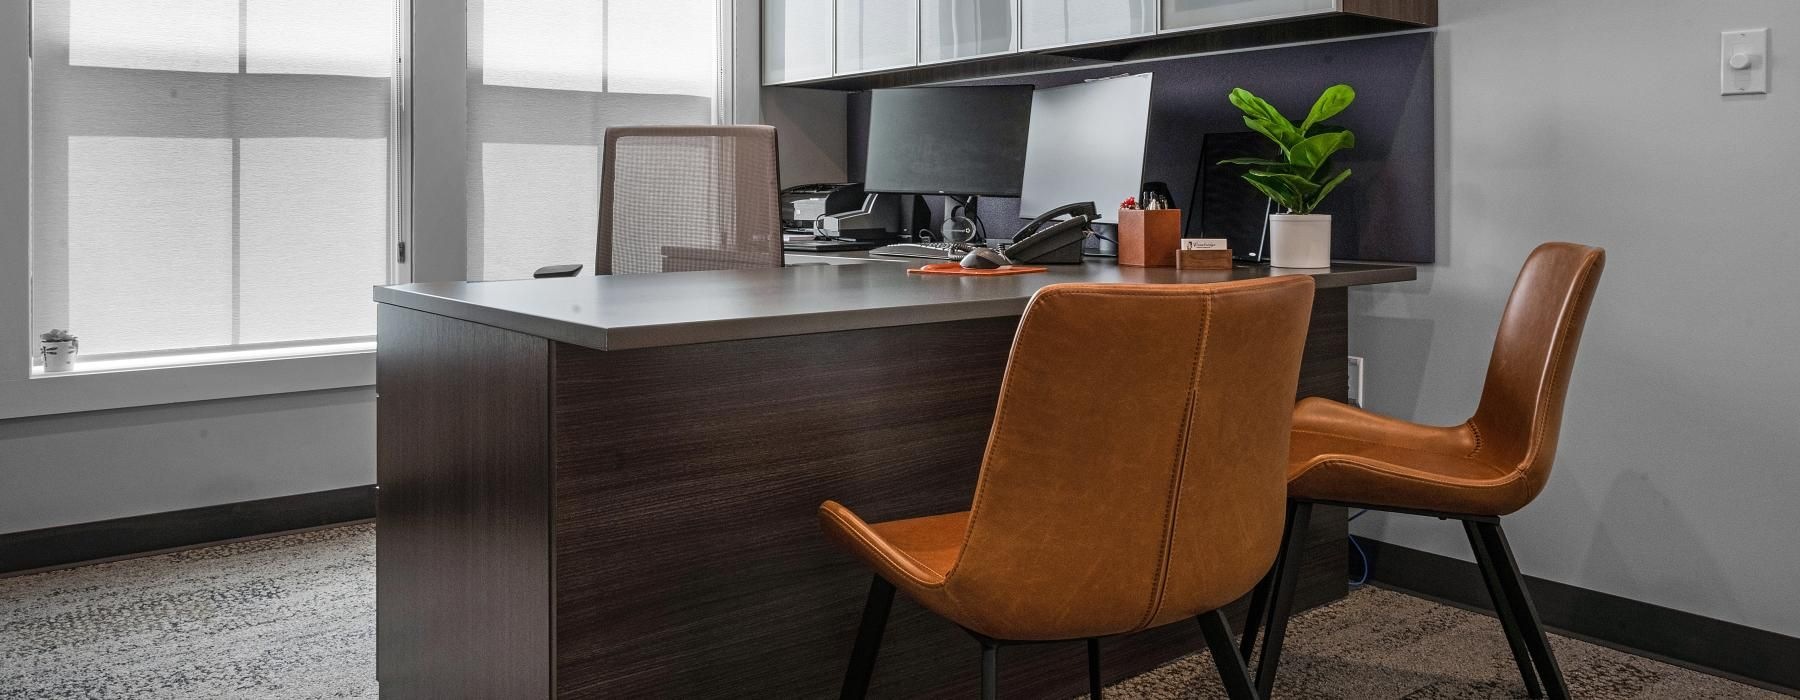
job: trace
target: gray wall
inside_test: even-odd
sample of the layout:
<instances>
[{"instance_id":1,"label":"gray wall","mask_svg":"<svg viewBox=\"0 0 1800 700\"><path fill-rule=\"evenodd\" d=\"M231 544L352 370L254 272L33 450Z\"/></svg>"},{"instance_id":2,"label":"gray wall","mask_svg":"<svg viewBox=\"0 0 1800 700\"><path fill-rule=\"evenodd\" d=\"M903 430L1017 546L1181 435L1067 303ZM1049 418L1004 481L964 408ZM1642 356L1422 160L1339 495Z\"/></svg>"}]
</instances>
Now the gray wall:
<instances>
[{"instance_id":1,"label":"gray wall","mask_svg":"<svg viewBox=\"0 0 1800 700\"><path fill-rule=\"evenodd\" d=\"M1367 404L1381 412L1442 424L1462 422L1474 407L1500 309L1522 258L1538 242L1563 239L1605 246L1610 256L1573 378L1562 446L1549 486L1537 502L1506 521L1527 574L1800 637L1800 542L1793 533L1800 500L1800 365L1792 360L1800 339L1800 295L1790 263L1800 257L1800 165L1800 54L1790 48L1800 32L1800 4L1789 0L1642 2L1638 0L1444 0L1437 47L1438 259L1415 283L1352 292L1352 352L1367 357ZM1719 96L1719 32L1752 27L1771 28L1771 93L1765 96ZM1373 514L1356 522L1357 534L1470 560L1460 527L1434 520Z\"/></svg>"},{"instance_id":2,"label":"gray wall","mask_svg":"<svg viewBox=\"0 0 1800 700\"><path fill-rule=\"evenodd\" d=\"M50 416L0 421L0 533L19 531L370 484L375 480L374 459L375 398L373 388L357 388Z\"/></svg>"}]
</instances>

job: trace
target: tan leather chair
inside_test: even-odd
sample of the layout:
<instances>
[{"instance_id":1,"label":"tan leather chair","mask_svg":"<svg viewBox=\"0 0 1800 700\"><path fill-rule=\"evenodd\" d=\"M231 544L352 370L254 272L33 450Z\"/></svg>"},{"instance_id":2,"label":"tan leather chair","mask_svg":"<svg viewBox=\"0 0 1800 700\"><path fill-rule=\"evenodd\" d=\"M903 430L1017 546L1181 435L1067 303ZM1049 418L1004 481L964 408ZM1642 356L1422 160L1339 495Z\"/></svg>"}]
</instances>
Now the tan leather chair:
<instances>
[{"instance_id":1,"label":"tan leather chair","mask_svg":"<svg viewBox=\"0 0 1800 700\"><path fill-rule=\"evenodd\" d=\"M1311 280L1302 276L1209 285L1053 285L1038 292L1025 313L1013 345L970 511L870 524L836 501L822 503L819 520L827 535L874 570L875 576L843 690L846 699L864 696L895 589L974 634L983 649L983 698L995 696L997 648L1005 642L1087 639L1091 692L1099 697L1097 637L1131 633L1197 616L1232 698L1254 698L1250 678L1219 608L1247 593L1273 563L1282 528L1288 431L1313 291Z\"/></svg>"},{"instance_id":2,"label":"tan leather chair","mask_svg":"<svg viewBox=\"0 0 1800 700\"><path fill-rule=\"evenodd\" d=\"M1548 243L1538 247L1525 262L1503 314L1478 408L1471 419L1452 427L1427 426L1386 417L1327 400L1307 398L1295 409L1289 466L1289 533L1304 533L1315 502L1461 520L1530 697L1567 698L1567 689L1498 519L1530 504L1546 484L1556 449L1571 368L1604 261L1603 249L1566 243ZM1259 690L1266 695L1273 686L1301 549L1290 536L1277 567L1253 597L1251 620L1266 619L1267 635L1257 678ZM1248 625L1240 650L1246 659L1255 645L1256 628Z\"/></svg>"}]
</instances>

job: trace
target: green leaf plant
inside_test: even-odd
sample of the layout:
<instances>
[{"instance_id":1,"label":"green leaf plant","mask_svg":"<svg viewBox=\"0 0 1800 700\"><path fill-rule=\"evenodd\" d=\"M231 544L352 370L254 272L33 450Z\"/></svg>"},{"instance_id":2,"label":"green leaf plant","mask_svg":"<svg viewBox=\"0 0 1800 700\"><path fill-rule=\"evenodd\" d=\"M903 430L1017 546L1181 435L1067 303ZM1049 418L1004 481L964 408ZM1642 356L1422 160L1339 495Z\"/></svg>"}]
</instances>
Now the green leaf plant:
<instances>
[{"instance_id":1,"label":"green leaf plant","mask_svg":"<svg viewBox=\"0 0 1800 700\"><path fill-rule=\"evenodd\" d=\"M1242 165L1251 168L1241 177L1281 206L1288 214L1309 214L1352 173L1348 168L1331 174L1330 159L1338 151L1354 147L1354 135L1347 130L1322 124L1348 107L1356 97L1351 86L1339 84L1326 89L1316 101L1304 121L1297 127L1266 101L1241 88L1231 90L1229 101L1243 112L1245 125L1280 145L1283 160L1248 157L1224 160L1219 164Z\"/></svg>"}]
</instances>

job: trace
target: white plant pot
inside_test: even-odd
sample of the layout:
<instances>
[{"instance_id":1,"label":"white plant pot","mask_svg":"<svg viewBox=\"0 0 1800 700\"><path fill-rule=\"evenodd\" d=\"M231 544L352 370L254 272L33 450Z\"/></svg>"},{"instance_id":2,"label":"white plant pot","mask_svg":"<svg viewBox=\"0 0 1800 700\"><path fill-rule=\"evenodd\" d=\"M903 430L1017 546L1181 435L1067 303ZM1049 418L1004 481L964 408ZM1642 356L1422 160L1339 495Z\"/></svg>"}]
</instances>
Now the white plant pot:
<instances>
[{"instance_id":1,"label":"white plant pot","mask_svg":"<svg viewBox=\"0 0 1800 700\"><path fill-rule=\"evenodd\" d=\"M41 342L39 351L42 358L45 372L65 372L74 369L76 357L79 351L78 341L59 341L55 342Z\"/></svg>"},{"instance_id":2,"label":"white plant pot","mask_svg":"<svg viewBox=\"0 0 1800 700\"><path fill-rule=\"evenodd\" d=\"M1294 268L1328 268L1331 264L1331 216L1315 214L1274 214L1270 217L1270 263L1273 267Z\"/></svg>"}]
</instances>

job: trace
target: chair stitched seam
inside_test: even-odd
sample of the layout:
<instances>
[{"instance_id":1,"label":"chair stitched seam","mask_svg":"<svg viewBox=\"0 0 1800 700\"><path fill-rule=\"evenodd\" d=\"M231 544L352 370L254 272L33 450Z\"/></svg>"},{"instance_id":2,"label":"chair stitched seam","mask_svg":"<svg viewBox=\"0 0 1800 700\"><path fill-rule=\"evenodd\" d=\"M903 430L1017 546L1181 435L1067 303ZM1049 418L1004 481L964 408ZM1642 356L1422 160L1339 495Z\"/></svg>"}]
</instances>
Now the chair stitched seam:
<instances>
[{"instance_id":1,"label":"chair stitched seam","mask_svg":"<svg viewBox=\"0 0 1800 700\"><path fill-rule=\"evenodd\" d=\"M1188 384L1188 399L1177 440L1169 496L1165 504L1163 537L1157 572L1152 581L1152 589L1148 607L1136 628L1141 630L1149 625L1160 611L1166 597L1168 570L1172 556L1174 533L1177 525L1182 484L1185 475L1187 447L1191 439L1192 422L1197 400L1197 387L1203 368L1212 310L1213 294L1207 294L1202 299L1203 303Z\"/></svg>"},{"instance_id":2,"label":"chair stitched seam","mask_svg":"<svg viewBox=\"0 0 1800 700\"><path fill-rule=\"evenodd\" d=\"M863 533L861 528L854 527L851 523L835 512L827 511L827 515L842 524L847 532L868 546L870 551L886 561L900 573L925 588L937 588L943 585L942 581L935 584L927 582L907 574L904 570L902 563L896 560L881 547L885 542L877 542L870 539ZM933 569L903 552L899 553L913 564L927 571L938 573Z\"/></svg>"},{"instance_id":3,"label":"chair stitched seam","mask_svg":"<svg viewBox=\"0 0 1800 700\"><path fill-rule=\"evenodd\" d=\"M991 462L995 448L995 436L1002 435L1010 412L1009 389L1012 382L1013 357L1019 354L1019 348L1025 342L1030 317L1038 304L1038 298L1042 297L1047 305L1050 298L1070 293L1057 289L1037 293L1029 303L1021 320L1003 377L999 394L998 413L991 428L988 442L985 447L979 469L976 491L972 498L969 518L960 546L957 560L943 576L945 585L962 565L974 532L988 482L985 472Z\"/></svg>"},{"instance_id":4,"label":"chair stitched seam","mask_svg":"<svg viewBox=\"0 0 1800 700\"><path fill-rule=\"evenodd\" d=\"M1367 463L1346 459L1326 458L1320 460L1301 474L1309 472L1315 467L1329 464L1346 468L1381 474L1416 483L1427 484L1432 486L1476 491L1507 486L1522 478L1522 472L1514 471L1500 479L1489 483L1472 484L1462 483L1454 483L1422 478L1390 469L1386 469L1375 463Z\"/></svg>"},{"instance_id":5,"label":"chair stitched seam","mask_svg":"<svg viewBox=\"0 0 1800 700\"><path fill-rule=\"evenodd\" d=\"M1480 453L1485 445L1483 436L1479 427L1472 418L1462 424L1469 429L1473 437L1474 445L1472 449L1465 457L1468 458L1473 458Z\"/></svg>"}]
</instances>

